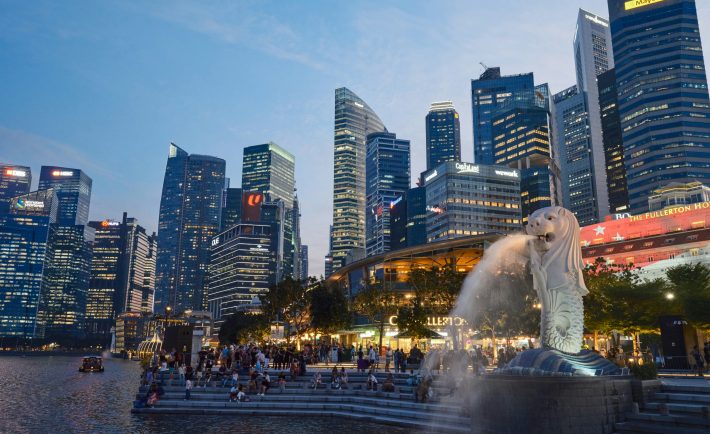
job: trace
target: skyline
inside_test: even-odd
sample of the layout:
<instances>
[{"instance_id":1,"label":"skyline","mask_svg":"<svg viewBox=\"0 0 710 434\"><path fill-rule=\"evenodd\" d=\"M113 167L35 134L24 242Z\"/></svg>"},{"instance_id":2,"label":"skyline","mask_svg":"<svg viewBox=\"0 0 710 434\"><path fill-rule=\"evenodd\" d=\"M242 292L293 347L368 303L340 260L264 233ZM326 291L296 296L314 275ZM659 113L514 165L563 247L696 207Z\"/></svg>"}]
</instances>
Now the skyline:
<instances>
[{"instance_id":1,"label":"skyline","mask_svg":"<svg viewBox=\"0 0 710 434\"><path fill-rule=\"evenodd\" d=\"M453 2L446 7L420 2L333 4L319 1L303 6L294 2L224 4L217 7L183 2L127 5L119 3L95 4L90 11L78 4L57 6L51 3L6 4L0 18L0 46L8 66L2 86L6 101L0 109L0 162L31 166L36 189L41 164L81 169L94 180L90 220L119 219L125 210L150 232L157 230L160 195L170 141L192 154L206 154L227 160L227 175L235 188L240 183L242 148L272 141L295 155L303 243L309 246L311 274L320 276L328 246L328 227L332 222L333 92L344 85L366 101L397 137L411 141L413 181L426 166L425 117L433 101L452 100L461 117L462 160L472 161L470 82L484 70L478 62L500 67L503 75L534 72L536 83L549 83L551 92L557 92L575 83L572 41L579 7L608 18L606 0L587 0L560 5L553 1L522 4L511 1L483 9L467 2ZM706 59L710 37L710 3L696 2ZM510 16L510 25L501 25L501 17Z\"/></svg>"}]
</instances>

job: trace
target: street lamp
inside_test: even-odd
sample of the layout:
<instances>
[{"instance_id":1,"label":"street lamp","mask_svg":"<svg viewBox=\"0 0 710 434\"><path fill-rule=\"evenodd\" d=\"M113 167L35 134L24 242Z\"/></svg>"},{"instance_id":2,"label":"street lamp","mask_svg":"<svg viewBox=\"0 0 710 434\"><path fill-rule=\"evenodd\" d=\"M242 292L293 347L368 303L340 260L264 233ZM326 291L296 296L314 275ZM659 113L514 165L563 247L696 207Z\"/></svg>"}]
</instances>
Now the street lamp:
<instances>
[{"instance_id":1,"label":"street lamp","mask_svg":"<svg viewBox=\"0 0 710 434\"><path fill-rule=\"evenodd\" d=\"M166 312L166 319L169 318L170 312L171 314L172 308L169 306L167 306L165 310Z\"/></svg>"},{"instance_id":2,"label":"street lamp","mask_svg":"<svg viewBox=\"0 0 710 434\"><path fill-rule=\"evenodd\" d=\"M665 298L668 300L673 300L675 296L674 295L673 293L669 292L665 294Z\"/></svg>"}]
</instances>

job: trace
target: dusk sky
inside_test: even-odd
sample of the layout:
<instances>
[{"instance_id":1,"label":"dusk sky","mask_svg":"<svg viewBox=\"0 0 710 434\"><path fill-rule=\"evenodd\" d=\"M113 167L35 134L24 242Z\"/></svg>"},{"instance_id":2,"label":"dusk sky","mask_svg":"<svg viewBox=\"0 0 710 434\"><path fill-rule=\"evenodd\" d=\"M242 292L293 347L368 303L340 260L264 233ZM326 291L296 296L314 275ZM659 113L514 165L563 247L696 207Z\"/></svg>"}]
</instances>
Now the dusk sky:
<instances>
[{"instance_id":1,"label":"dusk sky","mask_svg":"<svg viewBox=\"0 0 710 434\"><path fill-rule=\"evenodd\" d=\"M173 141L188 152L224 157L233 186L240 185L242 148L272 140L296 155L296 179L302 211L302 241L310 247L310 274L322 275L332 214L334 88L345 86L355 92L375 110L391 132L412 141L412 179L425 168L424 118L432 101L452 100L461 117L463 160L472 161L470 81L484 70L480 63L500 67L503 74L534 72L536 83L548 82L554 93L575 83L572 42L579 7L607 17L606 0L386 1L226 1L222 2L0 1L0 161L31 166L36 187L41 165L61 165L84 170L93 180L91 219L120 218L125 210L151 231L157 230L160 196L169 143ZM706 64L710 55L710 1L696 1Z\"/></svg>"}]
</instances>

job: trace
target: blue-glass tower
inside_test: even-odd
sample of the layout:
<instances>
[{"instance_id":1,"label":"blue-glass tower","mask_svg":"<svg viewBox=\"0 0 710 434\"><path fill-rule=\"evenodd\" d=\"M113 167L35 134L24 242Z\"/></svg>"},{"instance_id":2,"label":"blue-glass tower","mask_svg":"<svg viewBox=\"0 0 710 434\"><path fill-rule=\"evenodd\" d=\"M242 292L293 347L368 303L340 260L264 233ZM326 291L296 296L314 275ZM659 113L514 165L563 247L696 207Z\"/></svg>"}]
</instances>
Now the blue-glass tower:
<instances>
[{"instance_id":1,"label":"blue-glass tower","mask_svg":"<svg viewBox=\"0 0 710 434\"><path fill-rule=\"evenodd\" d=\"M0 163L0 212L7 211L7 207L11 199L18 196L28 194L31 186L31 171L30 167Z\"/></svg>"},{"instance_id":2,"label":"blue-glass tower","mask_svg":"<svg viewBox=\"0 0 710 434\"><path fill-rule=\"evenodd\" d=\"M390 207L394 201L406 193L409 187L410 177L410 140L397 139L395 133L383 132L377 132L367 135L366 178L366 194L367 202L366 225L366 252L367 256L385 252L390 250Z\"/></svg>"},{"instance_id":3,"label":"blue-glass tower","mask_svg":"<svg viewBox=\"0 0 710 434\"><path fill-rule=\"evenodd\" d=\"M175 313L189 309L200 310L204 308L206 301L204 292L206 275L210 256L210 242L219 233L221 212L222 193L225 183L225 160L209 156L189 154L171 142L166 168L160 207L158 234L158 250L156 268L156 283L155 312L163 312L168 305Z\"/></svg>"},{"instance_id":4,"label":"blue-glass tower","mask_svg":"<svg viewBox=\"0 0 710 434\"><path fill-rule=\"evenodd\" d=\"M459 115L455 109L452 102L447 101L445 102L436 102L431 104L430 110L426 117L426 137L427 171L437 167L442 163L448 161L461 161L460 126Z\"/></svg>"},{"instance_id":5,"label":"blue-glass tower","mask_svg":"<svg viewBox=\"0 0 710 434\"><path fill-rule=\"evenodd\" d=\"M648 210L648 198L652 191L673 183L686 183L698 181L708 185L710 181L710 105L705 67L698 25L695 0L630 1L622 0L608 0L619 110L621 125L630 213L640 213Z\"/></svg>"},{"instance_id":6,"label":"blue-glass tower","mask_svg":"<svg viewBox=\"0 0 710 434\"><path fill-rule=\"evenodd\" d=\"M535 89L534 81L532 73L507 76L501 76L500 67L492 67L486 69L478 79L471 80L472 111L473 117L474 158L476 164L495 164L493 144L492 118L499 105L508 100L529 99Z\"/></svg>"},{"instance_id":7,"label":"blue-glass tower","mask_svg":"<svg viewBox=\"0 0 710 434\"><path fill-rule=\"evenodd\" d=\"M90 202L92 185L92 180L82 170L53 166L41 166L39 185L39 190L54 188L58 197L58 206L57 223L61 225L85 225L88 223Z\"/></svg>"}]
</instances>

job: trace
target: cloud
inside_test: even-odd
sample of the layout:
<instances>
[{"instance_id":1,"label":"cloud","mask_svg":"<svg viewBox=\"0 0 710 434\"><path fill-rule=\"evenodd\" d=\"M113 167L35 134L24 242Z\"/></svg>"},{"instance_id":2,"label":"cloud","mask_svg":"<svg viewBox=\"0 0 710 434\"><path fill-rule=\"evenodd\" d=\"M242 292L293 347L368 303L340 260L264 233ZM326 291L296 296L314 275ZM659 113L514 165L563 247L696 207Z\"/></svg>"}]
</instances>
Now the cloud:
<instances>
[{"instance_id":1,"label":"cloud","mask_svg":"<svg viewBox=\"0 0 710 434\"><path fill-rule=\"evenodd\" d=\"M0 125L0 161L4 161L17 164L24 164L33 166L40 165L61 165L71 167L77 167L91 174L98 174L113 180L117 179L115 173L73 146L29 132L13 129Z\"/></svg>"},{"instance_id":2,"label":"cloud","mask_svg":"<svg viewBox=\"0 0 710 434\"><path fill-rule=\"evenodd\" d=\"M277 58L296 62L318 70L325 70L325 64L316 60L300 48L303 44L303 39L288 25L282 22L273 16L257 12L247 3L202 4L179 1L163 5L156 5L149 9L150 16L179 25L191 31L208 35L229 44L237 45L256 50ZM148 5L142 4L142 9Z\"/></svg>"}]
</instances>

